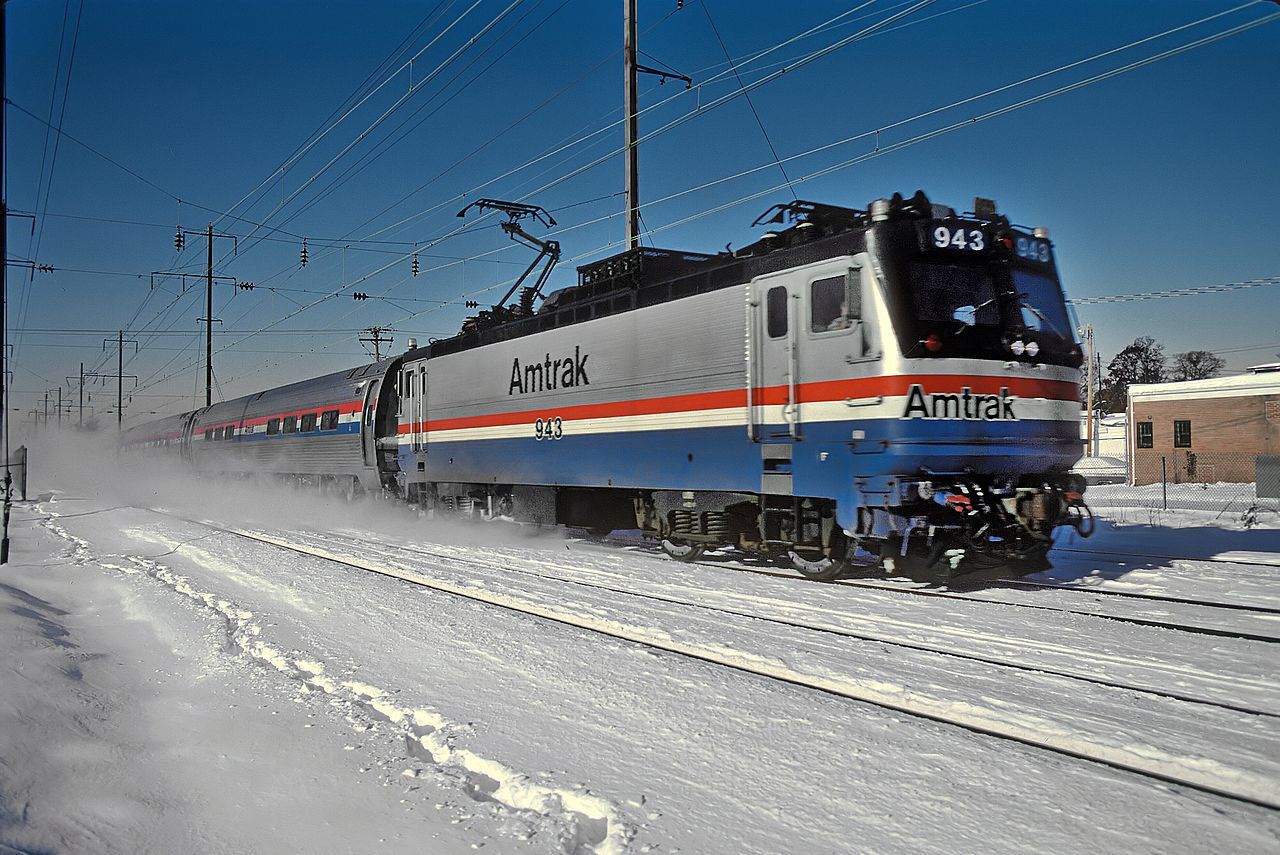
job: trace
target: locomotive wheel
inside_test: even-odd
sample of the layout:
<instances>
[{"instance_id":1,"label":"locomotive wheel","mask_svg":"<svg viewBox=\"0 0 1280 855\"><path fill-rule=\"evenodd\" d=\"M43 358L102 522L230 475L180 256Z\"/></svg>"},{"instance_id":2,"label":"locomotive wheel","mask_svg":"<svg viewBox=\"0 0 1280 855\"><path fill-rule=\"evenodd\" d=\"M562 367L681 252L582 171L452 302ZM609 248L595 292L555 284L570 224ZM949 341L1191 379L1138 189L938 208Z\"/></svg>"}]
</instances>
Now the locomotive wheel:
<instances>
[{"instance_id":1,"label":"locomotive wheel","mask_svg":"<svg viewBox=\"0 0 1280 855\"><path fill-rule=\"evenodd\" d=\"M688 563L698 560L703 554L705 550L704 546L664 537L661 541L661 548L666 555L676 560Z\"/></svg>"},{"instance_id":2,"label":"locomotive wheel","mask_svg":"<svg viewBox=\"0 0 1280 855\"><path fill-rule=\"evenodd\" d=\"M810 560L794 551L787 552L792 565L804 577L812 580L825 582L834 581L850 569L850 561L843 559L837 559L825 556L817 560Z\"/></svg>"}]
</instances>

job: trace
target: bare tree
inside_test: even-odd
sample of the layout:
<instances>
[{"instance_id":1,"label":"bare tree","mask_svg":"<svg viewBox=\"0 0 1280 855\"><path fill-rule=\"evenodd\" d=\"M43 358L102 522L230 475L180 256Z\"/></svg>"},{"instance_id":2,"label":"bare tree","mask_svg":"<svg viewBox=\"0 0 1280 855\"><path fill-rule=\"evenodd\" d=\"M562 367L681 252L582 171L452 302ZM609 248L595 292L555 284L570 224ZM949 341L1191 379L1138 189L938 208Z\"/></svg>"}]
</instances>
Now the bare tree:
<instances>
[{"instance_id":1,"label":"bare tree","mask_svg":"<svg viewBox=\"0 0 1280 855\"><path fill-rule=\"evenodd\" d=\"M1126 409L1128 387L1133 384L1160 383L1166 380L1164 348L1151 337L1142 335L1118 353L1109 363L1106 370L1106 379L1102 387L1102 394L1108 412L1120 412Z\"/></svg>"},{"instance_id":2,"label":"bare tree","mask_svg":"<svg viewBox=\"0 0 1280 855\"><path fill-rule=\"evenodd\" d=\"M1226 364L1225 360L1208 351L1200 350L1195 350L1176 354L1170 374L1170 379L1174 381L1195 380L1205 379L1215 376L1223 370Z\"/></svg>"}]
</instances>

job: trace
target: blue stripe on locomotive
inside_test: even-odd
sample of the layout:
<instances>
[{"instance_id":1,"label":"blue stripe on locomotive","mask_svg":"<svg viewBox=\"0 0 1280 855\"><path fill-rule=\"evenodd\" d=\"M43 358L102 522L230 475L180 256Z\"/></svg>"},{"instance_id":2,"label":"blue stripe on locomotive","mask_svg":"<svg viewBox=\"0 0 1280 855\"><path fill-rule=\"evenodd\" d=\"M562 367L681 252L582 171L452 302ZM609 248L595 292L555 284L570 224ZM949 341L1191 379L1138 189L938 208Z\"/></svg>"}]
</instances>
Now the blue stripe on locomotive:
<instances>
[{"instance_id":1,"label":"blue stripe on locomotive","mask_svg":"<svg viewBox=\"0 0 1280 855\"><path fill-rule=\"evenodd\" d=\"M535 484L758 493L761 489L761 444L792 443L791 471L794 495L836 499L838 518L843 527L854 527L857 506L899 505L892 482L904 478L928 478L928 473L960 473L966 470L991 473L1067 470L1080 455L1080 443L1073 423L1038 420L999 423L1000 435L975 438L964 423L880 419L802 424L803 441L792 442L784 425L761 426L761 435L782 434L775 439L752 443L741 426L587 434L537 441L530 437L478 440L427 440L424 480L454 482ZM418 455L402 443L399 454L402 472L415 474ZM864 430L866 438L850 441L850 429Z\"/></svg>"}]
</instances>

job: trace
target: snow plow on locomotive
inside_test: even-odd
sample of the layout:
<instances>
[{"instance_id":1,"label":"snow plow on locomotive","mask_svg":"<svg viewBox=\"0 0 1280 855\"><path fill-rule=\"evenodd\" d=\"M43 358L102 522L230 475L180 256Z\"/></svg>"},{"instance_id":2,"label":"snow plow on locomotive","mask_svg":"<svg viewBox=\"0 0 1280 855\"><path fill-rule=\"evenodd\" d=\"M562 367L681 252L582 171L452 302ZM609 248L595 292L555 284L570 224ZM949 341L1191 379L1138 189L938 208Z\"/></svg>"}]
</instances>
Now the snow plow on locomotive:
<instances>
[{"instance_id":1,"label":"snow plow on locomotive","mask_svg":"<svg viewBox=\"0 0 1280 855\"><path fill-rule=\"evenodd\" d=\"M756 222L771 229L748 247L715 255L640 247L578 268L578 283L541 298L539 286L466 320L461 332L368 367L314 382L340 412L339 434L320 453L298 454L303 442L249 443L266 437L275 410L306 418L305 382L188 414L181 439L197 470L286 473L297 480L375 485L430 512L594 530L639 529L675 558L691 561L707 549L725 546L788 558L807 577L831 580L863 560L946 569L1043 560L1060 525L1090 533L1083 481L1067 472L1080 456L1078 384L1082 353L1073 336L1047 231L1016 228L985 199L963 216L918 194L873 201L866 211L799 201L773 207ZM213 429L218 454L190 452L211 438L195 429L225 416L235 420ZM558 256L558 244L531 239L547 260L540 287ZM135 439L151 436L144 425L131 431Z\"/></svg>"}]
</instances>

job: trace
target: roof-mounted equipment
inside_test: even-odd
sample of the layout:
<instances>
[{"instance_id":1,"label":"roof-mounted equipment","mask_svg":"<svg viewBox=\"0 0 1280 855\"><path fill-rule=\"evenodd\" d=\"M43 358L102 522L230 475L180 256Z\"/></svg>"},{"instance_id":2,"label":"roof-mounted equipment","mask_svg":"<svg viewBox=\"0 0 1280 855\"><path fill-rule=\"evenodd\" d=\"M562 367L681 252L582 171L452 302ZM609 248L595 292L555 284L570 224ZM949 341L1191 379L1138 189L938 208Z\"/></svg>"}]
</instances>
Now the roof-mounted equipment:
<instances>
[{"instance_id":1,"label":"roof-mounted equipment","mask_svg":"<svg viewBox=\"0 0 1280 855\"><path fill-rule=\"evenodd\" d=\"M533 303L541 294L542 289L560 257L559 241L538 239L523 229L519 221L530 218L549 228L558 225L550 213L540 206L487 198L483 198L464 207L456 216L463 217L472 209L502 212L508 219L499 226L513 240L538 251L537 255L504 296L488 310L464 322L463 331L468 332L484 328L533 313ZM526 280L540 264L544 265L532 286L523 286ZM507 306L507 302L520 289L520 297L518 306Z\"/></svg>"}]
</instances>

